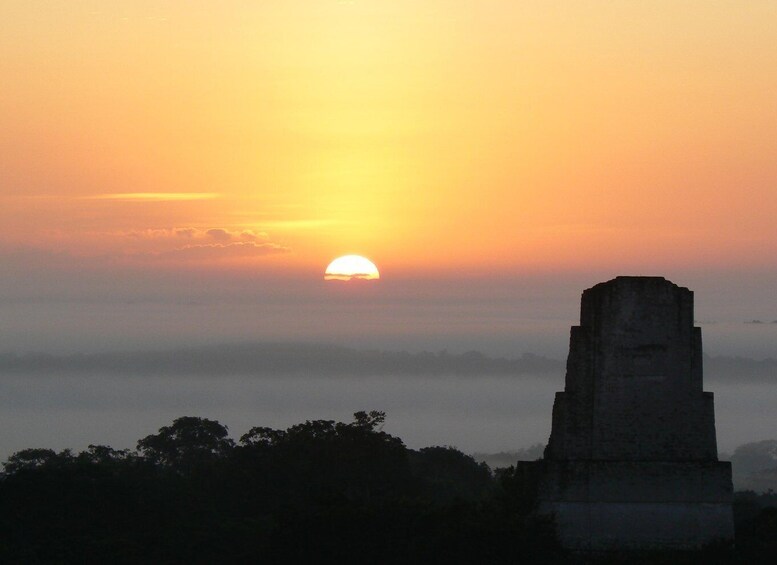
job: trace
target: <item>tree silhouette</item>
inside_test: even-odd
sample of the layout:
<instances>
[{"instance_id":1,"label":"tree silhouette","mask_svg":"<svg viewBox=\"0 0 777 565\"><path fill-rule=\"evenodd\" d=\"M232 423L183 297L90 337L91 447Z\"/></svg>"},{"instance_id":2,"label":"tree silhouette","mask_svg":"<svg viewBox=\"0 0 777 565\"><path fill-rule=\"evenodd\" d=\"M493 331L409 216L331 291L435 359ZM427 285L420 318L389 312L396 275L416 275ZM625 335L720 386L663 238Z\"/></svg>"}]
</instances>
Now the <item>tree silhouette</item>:
<instances>
[{"instance_id":1,"label":"tree silhouette","mask_svg":"<svg viewBox=\"0 0 777 565\"><path fill-rule=\"evenodd\" d=\"M453 447L406 448L401 439L383 431L384 412L356 412L351 422L312 420L281 430L254 426L234 445L222 424L200 417L181 417L138 442L139 453L94 444L76 456L67 450L25 449L10 456L0 481L0 554L1 563L90 563L94 562L161 563L200 562L237 563L339 562L424 563L569 563L555 541L552 522L538 519L533 513L536 497L536 468L529 462L492 472ZM737 525L737 558L744 563L775 562L777 529L777 494L740 493L734 508ZM718 550L719 558L708 560L709 555L651 554L639 563L726 563L729 555Z\"/></svg>"},{"instance_id":2,"label":"tree silhouette","mask_svg":"<svg viewBox=\"0 0 777 565\"><path fill-rule=\"evenodd\" d=\"M233 448L234 442L228 438L228 428L216 421L204 418L187 416L175 419L171 426L163 426L157 434L152 434L138 441L137 448L144 458L156 464L173 469L180 472L189 472L196 466L215 461Z\"/></svg>"},{"instance_id":3,"label":"tree silhouette","mask_svg":"<svg viewBox=\"0 0 777 565\"><path fill-rule=\"evenodd\" d=\"M72 457L71 451L66 449L58 454L54 451L50 449L38 448L28 448L12 454L4 465L5 472L11 474L24 470L29 470L60 465L69 461Z\"/></svg>"}]
</instances>

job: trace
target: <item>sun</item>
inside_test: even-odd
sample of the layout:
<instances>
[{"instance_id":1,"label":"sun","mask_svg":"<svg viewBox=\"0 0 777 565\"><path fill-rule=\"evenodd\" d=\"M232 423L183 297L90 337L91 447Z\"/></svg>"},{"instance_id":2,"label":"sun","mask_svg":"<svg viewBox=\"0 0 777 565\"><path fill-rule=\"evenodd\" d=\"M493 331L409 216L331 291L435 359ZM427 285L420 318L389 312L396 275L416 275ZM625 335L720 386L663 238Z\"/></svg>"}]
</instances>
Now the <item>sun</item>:
<instances>
[{"instance_id":1,"label":"sun","mask_svg":"<svg viewBox=\"0 0 777 565\"><path fill-rule=\"evenodd\" d=\"M342 281L357 280L376 280L380 278L379 271L373 262L364 257L357 255L345 255L337 258L330 263L326 269L324 277L325 280L338 280Z\"/></svg>"}]
</instances>

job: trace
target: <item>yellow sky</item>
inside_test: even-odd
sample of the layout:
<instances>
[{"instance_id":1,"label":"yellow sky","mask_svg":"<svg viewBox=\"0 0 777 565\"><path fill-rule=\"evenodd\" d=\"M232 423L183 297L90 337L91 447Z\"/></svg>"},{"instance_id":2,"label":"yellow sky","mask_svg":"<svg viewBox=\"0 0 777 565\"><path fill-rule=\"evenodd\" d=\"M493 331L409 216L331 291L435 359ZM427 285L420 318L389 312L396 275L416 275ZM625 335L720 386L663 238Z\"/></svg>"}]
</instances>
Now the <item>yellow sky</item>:
<instances>
[{"instance_id":1,"label":"yellow sky","mask_svg":"<svg viewBox=\"0 0 777 565\"><path fill-rule=\"evenodd\" d=\"M412 268L418 272L573 269L587 264L617 266L697 264L730 267L768 263L777 253L777 8L774 1L531 2L443 0L69 1L7 0L0 9L0 245L151 263L245 264L257 269L323 268L334 256L360 252L375 261L382 272Z\"/></svg>"}]
</instances>

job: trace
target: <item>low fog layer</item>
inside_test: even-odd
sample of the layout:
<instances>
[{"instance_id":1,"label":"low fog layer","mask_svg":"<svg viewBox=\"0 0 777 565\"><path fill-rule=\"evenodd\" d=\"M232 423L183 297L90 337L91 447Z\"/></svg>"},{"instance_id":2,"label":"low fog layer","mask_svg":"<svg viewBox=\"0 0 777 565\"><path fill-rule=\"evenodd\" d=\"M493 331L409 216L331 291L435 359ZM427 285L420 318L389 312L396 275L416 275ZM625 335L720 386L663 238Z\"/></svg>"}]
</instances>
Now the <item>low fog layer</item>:
<instances>
[{"instance_id":1,"label":"low fog layer","mask_svg":"<svg viewBox=\"0 0 777 565\"><path fill-rule=\"evenodd\" d=\"M185 414L213 418L229 426L234 437L257 425L281 428L309 419L348 419L354 411L375 409L387 411L386 431L401 437L409 446L452 445L471 453L513 452L548 440L554 393L564 387L564 362L528 354L514 359L491 358L476 352L460 354L369 351L318 345L268 345L246 344L167 351L55 356L0 354L0 455L4 457L24 447L84 448L90 443L107 444L117 448L134 447L134 441ZM777 405L777 361L727 357L705 357L705 389L715 393L719 448L730 453L744 443L775 437L773 406Z\"/></svg>"},{"instance_id":2,"label":"low fog layer","mask_svg":"<svg viewBox=\"0 0 777 565\"><path fill-rule=\"evenodd\" d=\"M511 359L489 357L475 350L455 355L446 351L413 353L401 351L362 350L328 345L286 344L247 344L208 346L161 351L151 351L70 355L29 354L19 355L11 353L0 355L0 374L21 373L53 373L155 375L269 375L292 374L314 376L362 375L507 375L556 373L563 368L563 363L557 360L531 354Z\"/></svg>"},{"instance_id":3,"label":"low fog layer","mask_svg":"<svg viewBox=\"0 0 777 565\"><path fill-rule=\"evenodd\" d=\"M451 354L446 350L414 353L405 351L365 350L321 344L289 343L245 343L194 347L166 350L53 355L44 353L0 353L0 375L15 374L62 374L215 376L236 375L300 375L304 376L385 375L413 375L417 376L452 375L491 376L496 375L564 375L564 361L528 353L512 358L488 356L478 351ZM777 358L754 359L738 356L704 356L705 382L777 383Z\"/></svg>"}]
</instances>

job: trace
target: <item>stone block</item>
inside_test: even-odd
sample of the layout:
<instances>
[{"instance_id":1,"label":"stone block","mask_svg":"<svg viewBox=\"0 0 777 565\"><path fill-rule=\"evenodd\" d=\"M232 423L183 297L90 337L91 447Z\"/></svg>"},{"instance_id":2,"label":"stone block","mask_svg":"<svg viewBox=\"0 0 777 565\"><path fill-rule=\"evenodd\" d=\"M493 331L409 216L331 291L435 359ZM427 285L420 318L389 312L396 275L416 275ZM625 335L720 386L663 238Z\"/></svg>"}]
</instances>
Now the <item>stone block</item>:
<instances>
[{"instance_id":1,"label":"stone block","mask_svg":"<svg viewBox=\"0 0 777 565\"><path fill-rule=\"evenodd\" d=\"M733 538L731 464L718 462L712 393L703 391L701 330L693 326L693 293L660 277L620 277L587 289L581 299L581 325L572 327L564 391L557 393L553 409L552 429L539 479L540 511L554 514L562 544L573 549L618 549L695 548L715 540Z\"/></svg>"}]
</instances>

